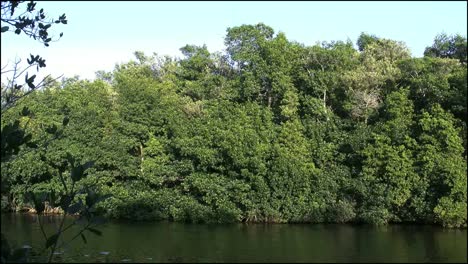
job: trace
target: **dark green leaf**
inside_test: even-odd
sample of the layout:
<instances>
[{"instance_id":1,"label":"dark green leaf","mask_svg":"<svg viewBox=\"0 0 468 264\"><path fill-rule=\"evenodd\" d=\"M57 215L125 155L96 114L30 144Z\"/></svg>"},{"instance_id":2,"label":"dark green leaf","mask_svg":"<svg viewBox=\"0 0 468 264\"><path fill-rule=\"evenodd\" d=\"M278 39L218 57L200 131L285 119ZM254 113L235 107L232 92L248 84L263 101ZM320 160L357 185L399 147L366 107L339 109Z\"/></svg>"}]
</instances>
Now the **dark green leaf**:
<instances>
[{"instance_id":1,"label":"dark green leaf","mask_svg":"<svg viewBox=\"0 0 468 264\"><path fill-rule=\"evenodd\" d=\"M86 228L91 232L98 236L102 236L102 232L96 229L90 227Z\"/></svg>"},{"instance_id":2,"label":"dark green leaf","mask_svg":"<svg viewBox=\"0 0 468 264\"><path fill-rule=\"evenodd\" d=\"M64 36L63 35L63 33L60 33L60 37Z\"/></svg>"},{"instance_id":3,"label":"dark green leaf","mask_svg":"<svg viewBox=\"0 0 468 264\"><path fill-rule=\"evenodd\" d=\"M69 117L67 116L65 116L62 123L64 125L62 126L67 126L67 125L69 122Z\"/></svg>"},{"instance_id":4,"label":"dark green leaf","mask_svg":"<svg viewBox=\"0 0 468 264\"><path fill-rule=\"evenodd\" d=\"M59 234L55 234L53 235L47 239L46 244L46 249L55 244L56 243L59 236Z\"/></svg>"},{"instance_id":5,"label":"dark green leaf","mask_svg":"<svg viewBox=\"0 0 468 264\"><path fill-rule=\"evenodd\" d=\"M17 28L15 31L16 34L20 34L21 33L21 29Z\"/></svg>"},{"instance_id":6,"label":"dark green leaf","mask_svg":"<svg viewBox=\"0 0 468 264\"><path fill-rule=\"evenodd\" d=\"M57 130L57 127L54 123L53 125L47 128L46 127L46 132L50 134L54 134Z\"/></svg>"},{"instance_id":7,"label":"dark green leaf","mask_svg":"<svg viewBox=\"0 0 468 264\"><path fill-rule=\"evenodd\" d=\"M33 82L35 80L36 76L37 75L34 75L29 78L27 78L26 82L29 83Z\"/></svg>"},{"instance_id":8,"label":"dark green leaf","mask_svg":"<svg viewBox=\"0 0 468 264\"><path fill-rule=\"evenodd\" d=\"M72 168L71 173L70 175L73 181L79 181L83 176L83 167L80 165L77 166Z\"/></svg>"},{"instance_id":9,"label":"dark green leaf","mask_svg":"<svg viewBox=\"0 0 468 264\"><path fill-rule=\"evenodd\" d=\"M83 233L81 233L81 237L84 243L87 244L87 242L86 238Z\"/></svg>"},{"instance_id":10,"label":"dark green leaf","mask_svg":"<svg viewBox=\"0 0 468 264\"><path fill-rule=\"evenodd\" d=\"M23 106L22 113L21 111L22 116L28 116L30 113L29 109L25 106L24 108Z\"/></svg>"},{"instance_id":11,"label":"dark green leaf","mask_svg":"<svg viewBox=\"0 0 468 264\"><path fill-rule=\"evenodd\" d=\"M72 165L70 166L74 166L75 160L73 156L68 152L67 151L66 157L67 161Z\"/></svg>"},{"instance_id":12,"label":"dark green leaf","mask_svg":"<svg viewBox=\"0 0 468 264\"><path fill-rule=\"evenodd\" d=\"M2 33L8 31L9 27L7 26L3 26L5 27L1 27L1 31Z\"/></svg>"},{"instance_id":13,"label":"dark green leaf","mask_svg":"<svg viewBox=\"0 0 468 264\"><path fill-rule=\"evenodd\" d=\"M92 190L87 189L87 195L85 199L86 199L86 203L88 207L92 207L94 205L96 196L94 191Z\"/></svg>"}]
</instances>

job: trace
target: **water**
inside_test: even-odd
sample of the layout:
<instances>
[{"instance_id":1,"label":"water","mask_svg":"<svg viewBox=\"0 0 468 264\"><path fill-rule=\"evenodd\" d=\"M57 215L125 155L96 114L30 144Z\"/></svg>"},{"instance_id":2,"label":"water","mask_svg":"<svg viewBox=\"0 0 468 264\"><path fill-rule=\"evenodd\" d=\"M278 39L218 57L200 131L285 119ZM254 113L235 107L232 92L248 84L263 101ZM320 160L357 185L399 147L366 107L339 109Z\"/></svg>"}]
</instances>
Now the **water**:
<instances>
[{"instance_id":1,"label":"water","mask_svg":"<svg viewBox=\"0 0 468 264\"><path fill-rule=\"evenodd\" d=\"M109 222L98 228L104 233L102 237L86 232L87 245L79 238L56 254L53 260L63 262L119 262L123 263L136 262L463 262L467 263L467 229L445 229L435 226L422 226L394 225L382 227L347 225L319 225L303 224L299 225L277 224L254 224L210 225L157 222L153 223L143 222ZM1 230L7 237L9 241L17 246L29 245L38 250L45 243L37 221L37 216L20 214L2 214ZM59 226L58 217L53 216L42 218L46 224L46 232L50 232ZM71 238L79 229L73 229L71 233L67 232L66 238Z\"/></svg>"}]
</instances>

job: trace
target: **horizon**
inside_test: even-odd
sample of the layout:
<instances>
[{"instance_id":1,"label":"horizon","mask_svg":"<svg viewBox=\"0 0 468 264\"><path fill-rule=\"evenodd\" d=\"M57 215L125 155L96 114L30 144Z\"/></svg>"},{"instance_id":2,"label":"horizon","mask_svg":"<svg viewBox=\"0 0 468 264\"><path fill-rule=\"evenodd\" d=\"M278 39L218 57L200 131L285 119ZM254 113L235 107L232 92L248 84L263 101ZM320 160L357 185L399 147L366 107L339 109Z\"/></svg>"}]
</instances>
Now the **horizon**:
<instances>
[{"instance_id":1,"label":"horizon","mask_svg":"<svg viewBox=\"0 0 468 264\"><path fill-rule=\"evenodd\" d=\"M467 24L466 1L414 2L173 2L113 2L109 13L109 2L72 2L38 2L37 9L43 8L51 19L65 13L69 21L67 25L60 25L52 27L51 35L56 36L61 32L65 33L63 38L46 48L42 44L28 38L23 33L19 36L11 32L2 38L2 66L18 57L24 59L31 54L39 54L46 60L47 68L39 70L38 77L44 76L50 73L54 78L64 73L64 77L72 77L78 75L82 79L94 79L96 71L112 71L116 64L125 63L134 59L134 51L141 51L148 55L155 53L161 56L167 55L173 58L183 57L179 49L187 44L191 44L199 46L206 45L210 52L225 52L224 39L227 28L248 24L264 23L274 29L275 33L284 32L288 40L311 46L319 42L342 41L350 40L356 48L357 37L362 32L384 38L405 42L413 57L422 57L425 47L431 46L436 35L443 33L450 35L460 34L466 38Z\"/></svg>"}]
</instances>

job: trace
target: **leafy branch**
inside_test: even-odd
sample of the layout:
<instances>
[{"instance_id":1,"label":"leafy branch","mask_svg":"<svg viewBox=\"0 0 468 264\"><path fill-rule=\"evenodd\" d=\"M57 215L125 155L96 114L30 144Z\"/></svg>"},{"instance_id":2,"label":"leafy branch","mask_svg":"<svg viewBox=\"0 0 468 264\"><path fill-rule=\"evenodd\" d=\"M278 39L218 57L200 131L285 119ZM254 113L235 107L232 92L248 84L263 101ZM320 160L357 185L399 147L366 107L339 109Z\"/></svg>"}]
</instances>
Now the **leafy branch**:
<instances>
[{"instance_id":1,"label":"leafy branch","mask_svg":"<svg viewBox=\"0 0 468 264\"><path fill-rule=\"evenodd\" d=\"M58 41L64 34L60 33L58 38L54 39L50 36L49 31L54 24L67 24L68 22L65 14L63 14L56 19L47 18L43 8L36 12L36 2L32 1L27 3L23 12L18 15L16 11L24 1L1 1L1 30L2 38L4 38L4 33L13 32L18 35L23 33L48 47L50 43ZM28 70L35 66L37 71L41 68L46 67L45 60L38 55L31 55L27 60L28 65L23 69L20 68L21 59L16 59L12 68L8 68L8 64L2 67L1 75L9 75L7 78L7 84L2 83L1 90L1 109L2 113L10 108L21 98L26 96L35 90L39 89L47 84L46 80L50 80L50 75L46 76L41 82L35 83L36 75L28 76ZM25 73L24 82L20 81Z\"/></svg>"}]
</instances>

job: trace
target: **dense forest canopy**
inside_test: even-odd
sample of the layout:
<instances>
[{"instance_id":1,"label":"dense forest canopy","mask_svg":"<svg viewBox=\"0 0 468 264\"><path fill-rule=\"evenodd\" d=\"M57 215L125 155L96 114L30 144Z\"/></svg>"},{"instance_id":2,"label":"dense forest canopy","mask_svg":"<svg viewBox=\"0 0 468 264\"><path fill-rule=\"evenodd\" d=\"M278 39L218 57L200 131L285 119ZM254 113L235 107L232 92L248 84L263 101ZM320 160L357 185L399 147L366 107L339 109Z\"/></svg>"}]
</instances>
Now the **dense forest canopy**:
<instances>
[{"instance_id":1,"label":"dense forest canopy","mask_svg":"<svg viewBox=\"0 0 468 264\"><path fill-rule=\"evenodd\" d=\"M439 35L421 58L413 58L404 43L362 33L357 42L357 48L350 42L335 41L308 46L288 40L285 34L261 23L228 28L225 39L226 53L210 53L206 46L187 45L181 48L184 58L178 59L135 52L136 60L116 66L113 72L99 71L94 81L71 78L48 83L44 88L25 97L1 115L2 139L1 181L2 209L18 209L28 204L24 194L31 192L48 192L50 204L57 204L53 194L63 192L58 174L68 170L66 165L71 155L79 165L91 160L95 164L77 184L97 187L100 195L112 194L98 209L109 217L139 220L162 220L198 222L359 222L377 224L406 222L435 223L449 227L461 227L467 225L467 68L466 37ZM28 141L13 148L6 148L4 138L15 135Z\"/></svg>"}]
</instances>

